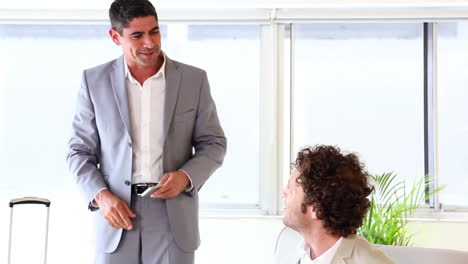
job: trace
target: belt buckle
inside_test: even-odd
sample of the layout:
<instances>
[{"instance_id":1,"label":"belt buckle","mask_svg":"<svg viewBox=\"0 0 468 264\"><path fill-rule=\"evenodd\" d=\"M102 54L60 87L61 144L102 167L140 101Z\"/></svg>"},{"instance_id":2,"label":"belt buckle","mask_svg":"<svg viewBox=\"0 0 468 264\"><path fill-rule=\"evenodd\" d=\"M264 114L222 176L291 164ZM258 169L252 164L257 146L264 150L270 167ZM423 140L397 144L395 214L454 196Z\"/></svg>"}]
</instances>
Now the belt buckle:
<instances>
[{"instance_id":1,"label":"belt buckle","mask_svg":"<svg viewBox=\"0 0 468 264\"><path fill-rule=\"evenodd\" d=\"M139 184L134 184L134 192L138 195L142 194L144 191L153 186L157 185L158 184L150 183L137 183Z\"/></svg>"}]
</instances>

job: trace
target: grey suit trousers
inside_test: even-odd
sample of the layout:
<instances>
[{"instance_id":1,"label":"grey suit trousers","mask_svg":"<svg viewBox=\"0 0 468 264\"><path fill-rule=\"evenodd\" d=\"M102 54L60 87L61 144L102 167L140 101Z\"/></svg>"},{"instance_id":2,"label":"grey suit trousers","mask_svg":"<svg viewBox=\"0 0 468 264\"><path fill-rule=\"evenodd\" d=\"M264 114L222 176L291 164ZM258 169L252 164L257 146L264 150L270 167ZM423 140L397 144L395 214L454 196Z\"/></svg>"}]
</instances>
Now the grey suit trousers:
<instances>
[{"instance_id":1,"label":"grey suit trousers","mask_svg":"<svg viewBox=\"0 0 468 264\"><path fill-rule=\"evenodd\" d=\"M112 253L96 252L96 264L194 264L194 252L184 252L175 242L170 225L166 207L166 201L162 199L147 198L132 194L132 200L131 209L138 216L132 220L134 229L129 231L125 230L116 251Z\"/></svg>"}]
</instances>

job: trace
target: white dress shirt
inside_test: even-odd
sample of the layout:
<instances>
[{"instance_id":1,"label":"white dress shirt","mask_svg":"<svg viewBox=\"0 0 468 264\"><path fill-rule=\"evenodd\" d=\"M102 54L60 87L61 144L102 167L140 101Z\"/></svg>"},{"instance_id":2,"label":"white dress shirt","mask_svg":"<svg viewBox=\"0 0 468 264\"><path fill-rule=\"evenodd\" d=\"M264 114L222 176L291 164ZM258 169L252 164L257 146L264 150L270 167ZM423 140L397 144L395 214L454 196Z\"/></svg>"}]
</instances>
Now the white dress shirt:
<instances>
[{"instance_id":1,"label":"white dress shirt","mask_svg":"<svg viewBox=\"0 0 468 264\"><path fill-rule=\"evenodd\" d=\"M330 263L332 259L335 255L337 250L343 239L343 237L342 237L336 241L335 244L326 251L321 255L314 259L311 259L310 250L311 250L309 246L306 242L305 240L302 240L298 247L299 252L300 251L301 255L300 264L330 264Z\"/></svg>"},{"instance_id":2,"label":"white dress shirt","mask_svg":"<svg viewBox=\"0 0 468 264\"><path fill-rule=\"evenodd\" d=\"M157 73L144 81L143 86L132 76L125 59L125 71L127 86L130 117L133 158L132 161L132 184L143 183L154 183L159 182L163 174L163 149L164 145L163 130L166 82L165 75L166 57L163 52L164 61ZM186 172L182 170L188 177L190 184L184 191L188 192L193 188L192 180Z\"/></svg>"},{"instance_id":3,"label":"white dress shirt","mask_svg":"<svg viewBox=\"0 0 468 264\"><path fill-rule=\"evenodd\" d=\"M131 74L125 62L125 70L128 98L130 118L133 157L132 162L132 184L139 183L155 183L159 181L163 174L163 146L164 142L163 135L163 129L165 85L165 65L166 60L164 55L164 62L157 73L144 81L142 86Z\"/></svg>"}]
</instances>

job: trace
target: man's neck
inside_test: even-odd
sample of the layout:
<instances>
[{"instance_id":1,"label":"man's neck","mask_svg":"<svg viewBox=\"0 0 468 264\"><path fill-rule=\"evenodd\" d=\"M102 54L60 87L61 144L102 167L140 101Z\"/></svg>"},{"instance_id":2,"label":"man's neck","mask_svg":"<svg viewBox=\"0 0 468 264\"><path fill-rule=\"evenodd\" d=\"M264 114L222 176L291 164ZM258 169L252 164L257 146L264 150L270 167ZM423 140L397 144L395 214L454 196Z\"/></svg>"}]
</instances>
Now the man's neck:
<instances>
[{"instance_id":1,"label":"man's neck","mask_svg":"<svg viewBox=\"0 0 468 264\"><path fill-rule=\"evenodd\" d=\"M340 237L332 235L326 232L323 228L315 229L310 228L302 232L301 233L304 239L310 248L310 255L311 259L315 259L320 256L324 253L330 248L338 241Z\"/></svg>"},{"instance_id":2,"label":"man's neck","mask_svg":"<svg viewBox=\"0 0 468 264\"><path fill-rule=\"evenodd\" d=\"M134 78L142 85L146 80L154 75L159 71L162 66L164 62L164 58L162 54L156 64L151 66L144 66L133 63L133 65L127 64L130 72L133 77Z\"/></svg>"}]
</instances>

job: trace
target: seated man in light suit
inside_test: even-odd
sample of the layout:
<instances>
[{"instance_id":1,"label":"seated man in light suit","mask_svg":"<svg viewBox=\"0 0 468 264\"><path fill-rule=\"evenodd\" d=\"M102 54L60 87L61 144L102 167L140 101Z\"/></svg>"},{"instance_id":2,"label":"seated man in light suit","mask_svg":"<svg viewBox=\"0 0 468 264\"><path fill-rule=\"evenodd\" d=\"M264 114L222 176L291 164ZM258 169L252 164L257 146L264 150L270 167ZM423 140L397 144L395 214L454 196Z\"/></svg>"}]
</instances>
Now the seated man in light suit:
<instances>
[{"instance_id":1,"label":"seated man in light suit","mask_svg":"<svg viewBox=\"0 0 468 264\"><path fill-rule=\"evenodd\" d=\"M277 258L278 264L354 264L394 264L394 262L372 244L356 234L356 230L362 225L364 217L369 208L370 203L367 197L372 191L372 187L368 185L367 174L364 169L356 154L342 154L339 148L331 146L317 146L312 148L306 147L299 152L291 175L283 192L283 198L285 199L284 224L300 233L303 238L296 251L284 256Z\"/></svg>"}]
</instances>

